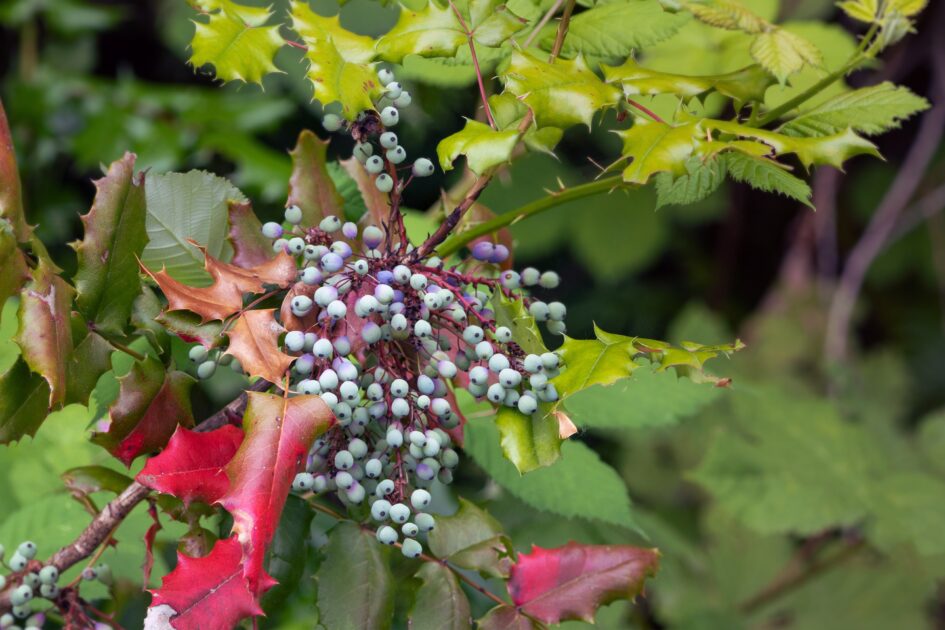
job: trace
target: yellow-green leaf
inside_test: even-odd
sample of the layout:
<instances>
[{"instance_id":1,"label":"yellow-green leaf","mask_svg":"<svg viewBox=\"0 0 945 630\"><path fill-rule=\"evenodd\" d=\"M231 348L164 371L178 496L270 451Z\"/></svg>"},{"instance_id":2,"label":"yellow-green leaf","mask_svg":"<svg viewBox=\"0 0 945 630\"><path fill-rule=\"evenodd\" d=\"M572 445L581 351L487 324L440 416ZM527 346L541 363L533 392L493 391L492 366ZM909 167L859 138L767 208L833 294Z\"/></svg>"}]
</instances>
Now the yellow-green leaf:
<instances>
[{"instance_id":1,"label":"yellow-green leaf","mask_svg":"<svg viewBox=\"0 0 945 630\"><path fill-rule=\"evenodd\" d=\"M638 119L630 129L615 132L623 141L623 157L631 159L630 164L626 166L623 172L624 182L639 184L646 184L652 175L662 172L668 172L676 176L685 175L687 160L695 153L701 134L699 123L690 122L677 126L642 119Z\"/></svg>"},{"instance_id":2,"label":"yellow-green leaf","mask_svg":"<svg viewBox=\"0 0 945 630\"><path fill-rule=\"evenodd\" d=\"M371 97L379 95L381 86L371 62L375 56L373 39L355 34L341 27L338 16L326 17L314 13L306 2L294 1L290 4L293 27L307 47L306 55L309 65L307 76L313 87L314 97L325 106L336 102L341 105L342 115L352 121L361 111L375 108Z\"/></svg>"},{"instance_id":3,"label":"yellow-green leaf","mask_svg":"<svg viewBox=\"0 0 945 630\"><path fill-rule=\"evenodd\" d=\"M743 4L730 0L712 0L711 2L705 3L688 2L684 4L685 8L693 14L700 21L715 27L730 30L739 30L751 33L761 33L770 25L767 21L746 8Z\"/></svg>"},{"instance_id":4,"label":"yellow-green leaf","mask_svg":"<svg viewBox=\"0 0 945 630\"><path fill-rule=\"evenodd\" d=\"M911 17L919 13L924 10L928 3L928 0L888 0L887 5L887 10L893 10L907 17Z\"/></svg>"},{"instance_id":5,"label":"yellow-green leaf","mask_svg":"<svg viewBox=\"0 0 945 630\"><path fill-rule=\"evenodd\" d=\"M475 173L481 174L490 168L508 161L518 138L517 130L495 131L490 126L467 118L464 129L442 140L437 147L440 164L444 171L452 169L453 162L461 155L466 155L468 167Z\"/></svg>"},{"instance_id":6,"label":"yellow-green leaf","mask_svg":"<svg viewBox=\"0 0 945 630\"><path fill-rule=\"evenodd\" d=\"M586 340L574 339L566 336L559 351L566 369L552 381L562 400L574 393L595 385L608 385L622 378L628 377L639 366L633 362L633 357L636 352L632 338L606 333L595 326L595 338Z\"/></svg>"},{"instance_id":7,"label":"yellow-green leaf","mask_svg":"<svg viewBox=\"0 0 945 630\"><path fill-rule=\"evenodd\" d=\"M512 54L511 63L503 77L507 91L515 95L534 111L538 126L568 127L580 123L590 126L594 113L605 108L615 106L621 96L619 90L614 86L606 84L589 69L582 56L578 55L574 60L558 60L553 64L542 61L524 51L517 51Z\"/></svg>"},{"instance_id":8,"label":"yellow-green leaf","mask_svg":"<svg viewBox=\"0 0 945 630\"><path fill-rule=\"evenodd\" d=\"M214 0L205 3L207 21L194 20L195 30L192 42L192 55L189 61L196 68L208 63L214 66L217 77L224 81L240 80L249 83L261 83L263 76L273 72L281 72L274 64L273 57L285 42L279 32L279 25L265 26L272 14L269 10L239 5L229 0Z\"/></svg>"},{"instance_id":9,"label":"yellow-green leaf","mask_svg":"<svg viewBox=\"0 0 945 630\"><path fill-rule=\"evenodd\" d=\"M751 45L750 52L753 59L770 72L783 84L787 81L788 77L804 68L805 65L818 66L822 63L822 56L816 46L802 36L787 30L777 28L766 32L759 34Z\"/></svg>"},{"instance_id":10,"label":"yellow-green leaf","mask_svg":"<svg viewBox=\"0 0 945 630\"><path fill-rule=\"evenodd\" d=\"M852 18L863 22L870 23L874 21L877 16L878 6L878 0L848 0L838 3L839 8Z\"/></svg>"},{"instance_id":11,"label":"yellow-green leaf","mask_svg":"<svg viewBox=\"0 0 945 630\"><path fill-rule=\"evenodd\" d=\"M715 91L730 98L740 101L764 102L765 91L775 82L772 76L757 65L752 65L730 73L715 75L695 76L660 72L642 67L633 58L628 58L625 63L619 66L602 66L606 82L620 84L626 96L643 95L671 94L687 99L703 95L711 91Z\"/></svg>"}]
</instances>

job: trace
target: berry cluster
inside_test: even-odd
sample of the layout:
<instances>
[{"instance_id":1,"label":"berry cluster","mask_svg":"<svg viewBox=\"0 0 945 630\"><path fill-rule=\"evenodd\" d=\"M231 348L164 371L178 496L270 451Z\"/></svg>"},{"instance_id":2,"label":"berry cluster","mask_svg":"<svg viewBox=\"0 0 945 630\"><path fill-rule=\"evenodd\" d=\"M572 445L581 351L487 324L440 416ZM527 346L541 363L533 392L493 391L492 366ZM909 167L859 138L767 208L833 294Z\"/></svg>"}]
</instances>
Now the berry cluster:
<instances>
[{"instance_id":1,"label":"berry cluster","mask_svg":"<svg viewBox=\"0 0 945 630\"><path fill-rule=\"evenodd\" d=\"M284 223L268 222L261 229L276 250L296 257L299 268L298 282L289 290L281 310L282 325L286 328L281 350L295 357L288 386L291 394L319 395L332 410L337 422L312 448L305 472L294 478L293 491L335 496L354 518L376 521L379 542L399 545L404 555L416 558L423 550L416 537L436 527L428 511L434 482L449 484L460 458L453 446L461 427L453 391L460 386L476 397L529 414L537 413L540 404L559 398L552 380L559 372L559 355L549 352L530 354L515 342L512 329L498 322L492 305L497 298L521 299L531 315L553 334L564 334L566 309L560 302L545 303L528 295L531 288L555 289L561 280L554 272L499 270L510 254L506 246L483 241L471 246L470 258L450 267L435 255L425 258L408 243L396 197L410 181L398 179L397 168L407 154L387 127L397 122L397 109L390 105L380 112L380 124L362 124L376 113L367 111L347 129L357 141L354 152L382 192L394 191L390 222L382 226L358 224L327 215L316 225L303 225L303 212L294 205L285 210ZM222 354L197 346L190 354L204 377ZM402 106L404 93L390 74L386 94ZM412 165L413 177L432 174L433 164L421 158ZM347 123L326 116L326 127L339 129ZM375 141L385 153L375 156Z\"/></svg>"},{"instance_id":2,"label":"berry cluster","mask_svg":"<svg viewBox=\"0 0 945 630\"><path fill-rule=\"evenodd\" d=\"M10 579L20 583L10 593L11 613L0 615L0 627L4 630L20 630L16 620L26 620L25 627L42 627L45 616L41 613L35 613L32 603L36 598L43 598L55 602L60 596L61 590L58 584L60 577L59 569L51 564L43 566L35 558L38 550L36 544L31 541L24 541L18 545L16 550L5 564L12 572ZM97 580L110 585L112 581L110 568L103 563L94 568L88 567L82 573L82 580ZM0 574L0 592L8 586L8 578ZM5 558L5 548L0 544L0 563Z\"/></svg>"}]
</instances>

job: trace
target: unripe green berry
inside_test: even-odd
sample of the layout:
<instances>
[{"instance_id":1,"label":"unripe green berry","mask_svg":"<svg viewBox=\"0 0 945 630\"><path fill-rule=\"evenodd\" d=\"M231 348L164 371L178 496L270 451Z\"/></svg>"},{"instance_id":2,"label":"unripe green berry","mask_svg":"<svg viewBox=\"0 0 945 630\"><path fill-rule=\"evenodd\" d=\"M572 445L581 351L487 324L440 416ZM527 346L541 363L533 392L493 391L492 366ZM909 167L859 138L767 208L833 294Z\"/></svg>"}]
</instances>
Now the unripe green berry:
<instances>
[{"instance_id":1,"label":"unripe green berry","mask_svg":"<svg viewBox=\"0 0 945 630\"><path fill-rule=\"evenodd\" d=\"M197 369L197 374L200 379L207 379L211 378L214 374L216 369L216 363L213 361L207 361L200 364Z\"/></svg>"},{"instance_id":2,"label":"unripe green berry","mask_svg":"<svg viewBox=\"0 0 945 630\"><path fill-rule=\"evenodd\" d=\"M335 114L328 113L324 115L322 122L323 127L330 132L334 132L339 130L344 122L341 117Z\"/></svg>"},{"instance_id":3,"label":"unripe green berry","mask_svg":"<svg viewBox=\"0 0 945 630\"><path fill-rule=\"evenodd\" d=\"M285 220L289 223L295 225L301 223L303 217L301 209L297 206L293 205L285 209Z\"/></svg>"},{"instance_id":4,"label":"unripe green berry","mask_svg":"<svg viewBox=\"0 0 945 630\"><path fill-rule=\"evenodd\" d=\"M59 571L54 565L47 565L40 570L39 575L40 581L44 584L54 584L58 581L59 575Z\"/></svg>"},{"instance_id":5,"label":"unripe green berry","mask_svg":"<svg viewBox=\"0 0 945 630\"><path fill-rule=\"evenodd\" d=\"M384 169L384 163L383 159L379 156L374 155L370 157L365 161L364 166L368 173L375 174L381 173Z\"/></svg>"},{"instance_id":6,"label":"unripe green berry","mask_svg":"<svg viewBox=\"0 0 945 630\"><path fill-rule=\"evenodd\" d=\"M17 551L19 554L28 559L31 560L36 557L37 551L37 547L35 543L31 541L24 541L18 546Z\"/></svg>"},{"instance_id":7,"label":"unripe green berry","mask_svg":"<svg viewBox=\"0 0 945 630\"><path fill-rule=\"evenodd\" d=\"M434 164L428 158L419 158L414 163L412 169L414 176L419 177L426 177L433 174L435 170Z\"/></svg>"},{"instance_id":8,"label":"unripe green berry","mask_svg":"<svg viewBox=\"0 0 945 630\"><path fill-rule=\"evenodd\" d=\"M11 557L9 564L10 568L15 572L21 571L25 569L28 563L28 559L21 554L17 550Z\"/></svg>"},{"instance_id":9,"label":"unripe green berry","mask_svg":"<svg viewBox=\"0 0 945 630\"><path fill-rule=\"evenodd\" d=\"M188 356L190 360L196 363L200 363L206 360L209 354L208 349L201 345L198 345L191 348L188 353Z\"/></svg>"},{"instance_id":10,"label":"unripe green berry","mask_svg":"<svg viewBox=\"0 0 945 630\"><path fill-rule=\"evenodd\" d=\"M389 193L393 188L394 183L392 178L386 173L381 173L375 180L375 185L377 189L383 193Z\"/></svg>"}]
</instances>

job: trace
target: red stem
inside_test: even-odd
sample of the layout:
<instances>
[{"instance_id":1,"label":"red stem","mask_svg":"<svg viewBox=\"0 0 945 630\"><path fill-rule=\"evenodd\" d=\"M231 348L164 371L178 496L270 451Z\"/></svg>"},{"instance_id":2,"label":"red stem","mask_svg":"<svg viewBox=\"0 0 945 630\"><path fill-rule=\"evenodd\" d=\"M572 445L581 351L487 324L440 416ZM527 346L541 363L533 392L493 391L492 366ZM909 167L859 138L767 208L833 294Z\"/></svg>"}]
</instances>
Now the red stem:
<instances>
[{"instance_id":1,"label":"red stem","mask_svg":"<svg viewBox=\"0 0 945 630\"><path fill-rule=\"evenodd\" d=\"M632 99L628 98L627 101L631 106L641 111L653 119L654 121L665 124L664 120L652 111L641 104L637 102Z\"/></svg>"},{"instance_id":2,"label":"red stem","mask_svg":"<svg viewBox=\"0 0 945 630\"><path fill-rule=\"evenodd\" d=\"M480 68L473 38L473 35L455 4L450 0L449 4L465 32L467 36L467 41L469 46L483 105L487 119L491 127L496 130L498 129L490 108L482 74Z\"/></svg>"}]
</instances>

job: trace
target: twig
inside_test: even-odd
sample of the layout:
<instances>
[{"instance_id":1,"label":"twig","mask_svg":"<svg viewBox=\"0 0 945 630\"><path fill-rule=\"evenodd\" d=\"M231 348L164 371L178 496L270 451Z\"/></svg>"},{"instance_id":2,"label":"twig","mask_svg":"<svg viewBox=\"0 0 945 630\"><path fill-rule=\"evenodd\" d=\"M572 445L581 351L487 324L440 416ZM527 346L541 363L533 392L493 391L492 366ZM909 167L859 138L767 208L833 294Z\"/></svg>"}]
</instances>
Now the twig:
<instances>
[{"instance_id":1,"label":"twig","mask_svg":"<svg viewBox=\"0 0 945 630\"><path fill-rule=\"evenodd\" d=\"M490 108L481 70L479 63L472 32L467 25L461 13L455 5L452 0L449 0L449 4L465 33L470 51L475 72L486 117L492 129L497 130L498 128Z\"/></svg>"},{"instance_id":2,"label":"twig","mask_svg":"<svg viewBox=\"0 0 945 630\"><path fill-rule=\"evenodd\" d=\"M534 39L557 12L564 3L564 0L556 0L555 2L548 10L530 33L522 45L522 49L527 49L531 44Z\"/></svg>"},{"instance_id":3,"label":"twig","mask_svg":"<svg viewBox=\"0 0 945 630\"><path fill-rule=\"evenodd\" d=\"M78 537L73 542L58 550L45 564L56 566L61 573L90 556L107 540L134 508L150 494L151 490L137 482L133 482L114 499L106 505ZM267 381L260 379L226 406L199 424L195 431L206 432L230 423L234 418L242 415L248 400L247 391L263 391L272 386ZM11 607L9 596L17 583L10 581L9 585L0 594L0 614L7 612Z\"/></svg>"},{"instance_id":4,"label":"twig","mask_svg":"<svg viewBox=\"0 0 945 630\"><path fill-rule=\"evenodd\" d=\"M115 349L124 353L139 361L143 361L148 357L136 351L127 346L113 340L94 329L92 331Z\"/></svg>"},{"instance_id":5,"label":"twig","mask_svg":"<svg viewBox=\"0 0 945 630\"><path fill-rule=\"evenodd\" d=\"M655 113L641 104L632 99L628 98L627 103L646 114L650 117L655 121L659 123L666 123L663 119Z\"/></svg>"},{"instance_id":6,"label":"twig","mask_svg":"<svg viewBox=\"0 0 945 630\"><path fill-rule=\"evenodd\" d=\"M855 304L866 274L873 261L882 252L895 228L903 209L914 195L922 180L928 166L935 155L945 127L945 51L934 49L933 54L933 102L937 103L923 118L916 139L894 181L879 205L864 233L850 253L829 309L824 346L824 356L830 362L842 360L847 355L849 330Z\"/></svg>"}]
</instances>

